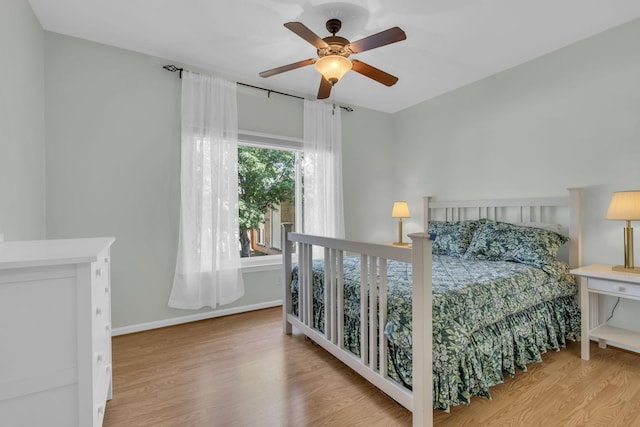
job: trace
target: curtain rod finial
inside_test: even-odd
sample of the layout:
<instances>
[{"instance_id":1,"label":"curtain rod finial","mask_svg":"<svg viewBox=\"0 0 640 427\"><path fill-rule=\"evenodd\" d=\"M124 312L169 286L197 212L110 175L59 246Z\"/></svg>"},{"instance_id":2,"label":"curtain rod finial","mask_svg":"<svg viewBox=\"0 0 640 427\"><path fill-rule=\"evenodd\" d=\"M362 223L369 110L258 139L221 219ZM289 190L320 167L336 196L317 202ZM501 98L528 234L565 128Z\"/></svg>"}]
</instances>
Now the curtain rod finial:
<instances>
[{"instance_id":1,"label":"curtain rod finial","mask_svg":"<svg viewBox=\"0 0 640 427\"><path fill-rule=\"evenodd\" d=\"M162 68L168 71L173 72L179 71L179 78L182 78L182 73L184 69L182 68L176 67L175 65L171 64L169 65L164 65Z\"/></svg>"}]
</instances>

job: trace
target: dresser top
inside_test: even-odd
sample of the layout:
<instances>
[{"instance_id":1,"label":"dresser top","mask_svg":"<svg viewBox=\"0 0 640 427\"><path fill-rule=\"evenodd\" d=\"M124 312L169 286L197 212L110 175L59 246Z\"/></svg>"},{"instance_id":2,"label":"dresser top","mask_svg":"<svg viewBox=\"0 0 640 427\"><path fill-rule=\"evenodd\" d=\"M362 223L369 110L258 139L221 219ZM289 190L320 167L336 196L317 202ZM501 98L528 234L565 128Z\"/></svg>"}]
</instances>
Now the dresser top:
<instances>
[{"instance_id":1,"label":"dresser top","mask_svg":"<svg viewBox=\"0 0 640 427\"><path fill-rule=\"evenodd\" d=\"M86 263L95 262L99 254L113 243L115 239L111 237L105 238L91 238L23 241L10 241L0 242L0 269L33 267L53 265Z\"/></svg>"}]
</instances>

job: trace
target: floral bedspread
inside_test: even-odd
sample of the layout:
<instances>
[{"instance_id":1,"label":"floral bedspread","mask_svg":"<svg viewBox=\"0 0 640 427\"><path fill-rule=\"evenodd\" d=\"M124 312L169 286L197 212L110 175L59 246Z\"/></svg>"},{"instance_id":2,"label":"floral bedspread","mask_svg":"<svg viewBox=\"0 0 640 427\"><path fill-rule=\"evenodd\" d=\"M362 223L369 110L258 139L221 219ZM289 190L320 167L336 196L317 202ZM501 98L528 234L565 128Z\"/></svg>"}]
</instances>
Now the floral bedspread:
<instances>
[{"instance_id":1,"label":"floral bedspread","mask_svg":"<svg viewBox=\"0 0 640 427\"><path fill-rule=\"evenodd\" d=\"M452 405L469 404L471 396L482 396L490 398L489 387L503 382L503 371L513 376L516 368L525 370L528 363L541 360L541 354L550 349L557 350L565 345L567 339L575 340L580 333L580 312L575 300L576 286L565 265L558 277L552 277L540 269L515 262L470 260L442 255L434 255L432 271L433 283L433 342L434 408L445 409ZM388 319L385 330L389 348L389 377L411 389L411 264L389 260ZM360 306L360 257L348 257L344 259L345 297L345 322L344 345L350 351L359 356ZM323 281L323 261L314 261L314 321L316 329L323 331L324 326ZM297 268L294 268L292 285L294 312L297 312Z\"/></svg>"}]
</instances>

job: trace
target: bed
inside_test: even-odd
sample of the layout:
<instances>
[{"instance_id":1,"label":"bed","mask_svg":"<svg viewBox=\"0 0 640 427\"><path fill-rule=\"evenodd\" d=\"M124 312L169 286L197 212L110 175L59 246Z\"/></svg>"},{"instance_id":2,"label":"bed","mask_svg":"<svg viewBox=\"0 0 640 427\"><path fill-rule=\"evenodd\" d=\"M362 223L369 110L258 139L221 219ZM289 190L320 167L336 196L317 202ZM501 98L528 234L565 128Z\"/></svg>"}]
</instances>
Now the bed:
<instances>
[{"instance_id":1,"label":"bed","mask_svg":"<svg viewBox=\"0 0 640 427\"><path fill-rule=\"evenodd\" d=\"M581 265L581 189L570 189L568 197L452 202L433 201L429 196L424 198L424 233L411 234L412 248L350 241L293 233L289 225L283 226L284 332L290 334L294 326L408 409L413 411L413 425L431 425L433 408L448 410L451 405L469 404L472 396L490 397L490 387L503 381L504 372L513 376L517 369L525 370L528 363L540 361L542 352L563 348L567 339L576 339L580 333L580 314L576 300L577 287L567 268ZM294 242L297 265L293 264Z\"/></svg>"}]
</instances>

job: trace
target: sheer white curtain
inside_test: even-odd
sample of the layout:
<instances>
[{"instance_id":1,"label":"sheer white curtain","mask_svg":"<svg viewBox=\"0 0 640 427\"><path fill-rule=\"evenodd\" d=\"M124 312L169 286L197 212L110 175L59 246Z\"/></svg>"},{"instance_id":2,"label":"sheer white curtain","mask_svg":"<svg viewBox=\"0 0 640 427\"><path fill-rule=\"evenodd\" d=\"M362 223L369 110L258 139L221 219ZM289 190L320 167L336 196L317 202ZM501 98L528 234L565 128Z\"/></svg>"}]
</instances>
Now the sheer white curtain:
<instances>
[{"instance_id":1,"label":"sheer white curtain","mask_svg":"<svg viewBox=\"0 0 640 427\"><path fill-rule=\"evenodd\" d=\"M341 121L340 108L320 101L314 101L304 100L304 140L303 144L304 158L303 166L304 190L304 232L312 234L338 238L344 238L344 218L343 199Z\"/></svg>"},{"instance_id":2,"label":"sheer white curtain","mask_svg":"<svg viewBox=\"0 0 640 427\"><path fill-rule=\"evenodd\" d=\"M174 282L169 301L169 307L190 309L227 304L241 297L245 293L240 267L239 239L237 149L238 136L236 84L215 77L183 71L182 78L181 183L181 197L179 243Z\"/></svg>"}]
</instances>

